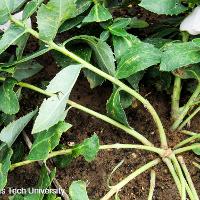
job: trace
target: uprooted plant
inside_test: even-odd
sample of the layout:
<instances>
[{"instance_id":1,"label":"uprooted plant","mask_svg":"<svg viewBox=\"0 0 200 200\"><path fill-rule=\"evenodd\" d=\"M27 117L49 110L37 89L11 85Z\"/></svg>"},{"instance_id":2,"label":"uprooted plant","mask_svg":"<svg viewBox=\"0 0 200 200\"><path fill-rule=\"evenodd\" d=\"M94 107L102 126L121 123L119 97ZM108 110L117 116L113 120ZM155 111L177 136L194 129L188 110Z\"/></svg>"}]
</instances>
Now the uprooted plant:
<instances>
[{"instance_id":1,"label":"uprooted plant","mask_svg":"<svg viewBox=\"0 0 200 200\"><path fill-rule=\"evenodd\" d=\"M172 150L168 146L167 137L162 123L157 113L149 101L138 93L138 84L144 74L144 69L160 64L160 71L172 71L175 76L175 81L172 99L172 130L181 130L199 110L200 96L200 70L196 63L200 63L200 46L198 38L188 42L187 34L183 32L183 42L153 38L143 42L133 35L128 33L127 29L134 27L144 27L149 25L145 22L137 19L123 18L112 19L112 15L104 5L110 5L110 2L83 0L51 0L46 4L38 0L34 0L27 3L23 0L18 1L0 0L0 24L8 23L0 41L0 53L10 61L1 64L2 75L0 79L3 83L0 89L0 108L6 117L15 115L19 110L19 101L21 88L26 88L42 94L46 96L39 110L35 110L20 118L13 121L3 128L0 134L1 145L0 158L1 163L0 184L0 191L6 186L8 171L38 161L44 161L44 164L49 159L61 156L70 161L81 155L88 161L94 160L99 150L104 151L110 149L136 149L148 151L157 154L158 158L144 165L115 185L110 187L108 193L100 200L106 200L114 196L117 200L121 189L137 176L162 162L166 164L175 182L182 200L188 197L195 200L199 199L190 175L182 156L177 156L184 152L192 150L199 155L200 143L189 144L199 138L199 133L194 135L178 144ZM71 148L55 150L63 133L70 129L72 125L64 121L70 108L75 108L98 118L122 130L136 139L142 144L116 144L100 145L96 134ZM106 105L109 117L99 113L70 100L69 95L82 69L92 88L102 84L106 79L113 84L113 92ZM133 98L141 102L151 115L156 125L161 145L160 147L156 147L146 138L129 125L124 109L130 106ZM22 81L38 72L43 67L32 59L51 51L57 62L63 68L49 83L46 90ZM23 129L36 114L32 131L34 141L26 161L11 163L11 158L13 154L12 146ZM93 22L100 23L102 31L100 38L87 35L77 35L60 43L56 42L57 33L67 31L77 26L85 26ZM161 1L159 6L154 7L155 0L142 0L140 6L159 14L178 14L187 10L179 1L171 0L170 2ZM184 106L180 107L181 79L189 79L194 79L193 83L195 87L189 100ZM88 199L86 192L86 184L81 181L75 181L69 188L70 199ZM30 35L39 40L41 46L39 50L29 55L23 56L24 49L29 36ZM44 188L49 187L55 175L55 171L50 173L43 167L39 187ZM17 46L16 57L10 57L4 52L12 43ZM149 195L148 199L152 199L156 176L152 169ZM30 17L37 11L38 31L30 26ZM13 14L25 4L21 20ZM30 199L35 197L30 195L15 195L12 199ZM156 39L161 40L163 44L159 47L149 43L155 43ZM33 66L29 72L21 70L27 65ZM110 46L106 43L112 40L114 48L114 56ZM80 194L76 192L79 187ZM16 93L14 88L19 88ZM122 102L122 98L128 101ZM51 199L57 199L53 195ZM117 65L115 69L115 58ZM95 63L97 67L90 63Z\"/></svg>"}]
</instances>

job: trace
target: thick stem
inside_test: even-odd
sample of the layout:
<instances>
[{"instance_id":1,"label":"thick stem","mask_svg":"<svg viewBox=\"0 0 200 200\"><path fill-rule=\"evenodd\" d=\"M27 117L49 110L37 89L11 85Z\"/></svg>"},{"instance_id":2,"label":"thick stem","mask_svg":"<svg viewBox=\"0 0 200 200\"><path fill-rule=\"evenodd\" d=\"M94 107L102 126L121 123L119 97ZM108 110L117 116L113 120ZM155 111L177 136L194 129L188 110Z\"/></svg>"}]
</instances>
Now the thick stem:
<instances>
[{"instance_id":1,"label":"thick stem","mask_svg":"<svg viewBox=\"0 0 200 200\"><path fill-rule=\"evenodd\" d=\"M178 176L170 159L168 158L163 158L164 163L166 164L174 180L178 190L180 194L181 197L181 184Z\"/></svg>"},{"instance_id":2,"label":"thick stem","mask_svg":"<svg viewBox=\"0 0 200 200\"><path fill-rule=\"evenodd\" d=\"M195 197L196 200L199 200L199 198L195 188L191 177L186 165L182 156L179 156L178 159L181 166L185 175L187 181L192 192L194 197Z\"/></svg>"},{"instance_id":3,"label":"thick stem","mask_svg":"<svg viewBox=\"0 0 200 200\"><path fill-rule=\"evenodd\" d=\"M196 134L198 135L195 135L191 137L184 140L175 146L175 148L179 148L185 145L186 144L187 144L191 142L195 141L195 140L200 138L200 134Z\"/></svg>"},{"instance_id":4,"label":"thick stem","mask_svg":"<svg viewBox=\"0 0 200 200\"><path fill-rule=\"evenodd\" d=\"M163 159L163 160L168 167L169 170L175 182L177 187L180 194L181 197L181 183L177 174L172 163L170 159L166 158ZM195 198L193 196L192 192L189 187L187 183L186 184L186 190L191 200L195 200Z\"/></svg>"},{"instance_id":5,"label":"thick stem","mask_svg":"<svg viewBox=\"0 0 200 200\"><path fill-rule=\"evenodd\" d=\"M198 96L199 96L200 92L200 83L199 83L196 89L186 104L182 109L182 110L178 118L173 124L171 128L173 130L177 130L180 125L184 119L187 114L189 110L193 105L193 104Z\"/></svg>"},{"instance_id":6,"label":"thick stem","mask_svg":"<svg viewBox=\"0 0 200 200\"><path fill-rule=\"evenodd\" d=\"M182 128L195 116L199 111L200 113L200 106L198 107L194 110L192 114L190 114L190 116L184 120L178 128L177 130L180 130L178 131L182 130Z\"/></svg>"},{"instance_id":7,"label":"thick stem","mask_svg":"<svg viewBox=\"0 0 200 200\"><path fill-rule=\"evenodd\" d=\"M156 159L146 164L128 176L116 185L112 187L110 191L102 198L100 199L103 200L108 200L116 193L120 190L127 184L134 179L139 175L149 169L153 167L159 163L160 161L160 159Z\"/></svg>"},{"instance_id":8,"label":"thick stem","mask_svg":"<svg viewBox=\"0 0 200 200\"><path fill-rule=\"evenodd\" d=\"M162 155L164 150L163 150L159 148L148 146L141 145L123 144L114 144L110 145L102 145L100 146L100 150L120 149L137 149L149 151L154 152L160 155ZM64 155L71 154L73 149L62 149L64 150L55 151L49 154L47 160L52 158L58 156ZM28 160L13 164L12 164L10 169L11 171L15 169L16 168L30 164L36 162L38 162L38 160Z\"/></svg>"},{"instance_id":9,"label":"thick stem","mask_svg":"<svg viewBox=\"0 0 200 200\"><path fill-rule=\"evenodd\" d=\"M177 119L179 116L179 105L180 101L181 89L181 78L177 76L175 76L174 85L174 87L172 97L171 111L171 115L172 121L178 120Z\"/></svg>"},{"instance_id":10,"label":"thick stem","mask_svg":"<svg viewBox=\"0 0 200 200\"><path fill-rule=\"evenodd\" d=\"M155 188L156 178L156 174L154 170L151 170L151 172L150 177L151 175L150 183L150 187L149 191L148 200L152 200L153 199L153 195Z\"/></svg>"},{"instance_id":11,"label":"thick stem","mask_svg":"<svg viewBox=\"0 0 200 200\"><path fill-rule=\"evenodd\" d=\"M73 107L77 109L81 110L102 120L118 128L123 130L130 135L139 140L142 144L150 146L155 146L150 142L142 135L133 129L125 126L114 120L104 115L87 108L70 100L68 100L67 103ZM17 84L21 87L27 88L37 92L43 94L47 96L52 96L56 94L54 94L49 92L41 89L33 85L27 83L21 82L20 82ZM4 77L0 77L0 81L4 81L5 79Z\"/></svg>"},{"instance_id":12,"label":"thick stem","mask_svg":"<svg viewBox=\"0 0 200 200\"><path fill-rule=\"evenodd\" d=\"M149 102L149 101L144 98L138 93L126 85L122 82L106 73L100 70L84 60L79 57L66 49L64 46L60 46L51 41L42 41L44 42L52 49L56 50L65 55L71 58L84 66L84 67L106 79L110 81L121 88L123 90L130 94L143 103L143 104L148 110L152 116L157 126L159 133L161 142L161 146L166 149L168 148L166 135L162 124L160 119L157 113L153 107ZM11 21L12 21L17 24L17 25L25 28L27 32L28 32L34 36L35 37L39 39L39 35L37 32L30 28L26 27L25 26L22 22L10 16Z\"/></svg>"},{"instance_id":13,"label":"thick stem","mask_svg":"<svg viewBox=\"0 0 200 200\"><path fill-rule=\"evenodd\" d=\"M175 169L176 169L178 175L180 180L181 186L181 200L186 200L186 182L183 175L181 168L177 160L177 159L174 154L172 154L171 159Z\"/></svg>"}]
</instances>

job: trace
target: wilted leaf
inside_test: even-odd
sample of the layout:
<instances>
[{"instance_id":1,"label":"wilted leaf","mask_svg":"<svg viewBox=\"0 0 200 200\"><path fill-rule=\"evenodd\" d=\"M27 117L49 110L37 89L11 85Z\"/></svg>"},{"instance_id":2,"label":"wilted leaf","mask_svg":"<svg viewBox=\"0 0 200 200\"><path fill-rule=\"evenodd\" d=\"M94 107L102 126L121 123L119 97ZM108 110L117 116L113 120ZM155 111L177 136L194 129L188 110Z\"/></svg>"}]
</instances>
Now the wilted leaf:
<instances>
[{"instance_id":1,"label":"wilted leaf","mask_svg":"<svg viewBox=\"0 0 200 200\"><path fill-rule=\"evenodd\" d=\"M71 200L89 200L89 198L87 194L86 187L86 183L82 181L78 180L80 181L74 181L69 188L69 193Z\"/></svg>"},{"instance_id":2,"label":"wilted leaf","mask_svg":"<svg viewBox=\"0 0 200 200\"><path fill-rule=\"evenodd\" d=\"M34 142L31 148L30 152L28 156L28 160L45 160L48 158L48 154L55 149L55 147L59 144L62 134L68 130L71 126L70 124L63 122L59 122L59 123L50 128L49 130L40 132L41 133L36 134L36 137Z\"/></svg>"},{"instance_id":3,"label":"wilted leaf","mask_svg":"<svg viewBox=\"0 0 200 200\"><path fill-rule=\"evenodd\" d=\"M174 75L175 73L177 77L178 76L183 79L194 79L198 80L199 83L200 81L200 66L198 65L194 65L194 66L183 68L180 69L174 72Z\"/></svg>"},{"instance_id":4,"label":"wilted leaf","mask_svg":"<svg viewBox=\"0 0 200 200\"><path fill-rule=\"evenodd\" d=\"M19 135L28 123L33 117L36 114L37 110L35 110L20 118L14 121L4 128L2 130L0 133L0 139L1 141L6 143L10 148L12 145L15 141Z\"/></svg>"}]
</instances>

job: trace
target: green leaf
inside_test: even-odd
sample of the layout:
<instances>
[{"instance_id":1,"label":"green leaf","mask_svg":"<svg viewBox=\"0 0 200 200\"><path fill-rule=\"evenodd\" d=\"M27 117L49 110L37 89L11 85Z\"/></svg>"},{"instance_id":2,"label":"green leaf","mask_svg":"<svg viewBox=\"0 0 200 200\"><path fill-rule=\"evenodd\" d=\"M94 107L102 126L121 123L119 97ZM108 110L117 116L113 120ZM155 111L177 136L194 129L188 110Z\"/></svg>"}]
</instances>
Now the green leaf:
<instances>
[{"instance_id":1,"label":"green leaf","mask_svg":"<svg viewBox=\"0 0 200 200\"><path fill-rule=\"evenodd\" d=\"M111 34L118 36L126 36L129 34L124 29L128 26L131 21L131 19L129 18L118 18L116 19L115 19L112 25L108 26L108 30L112 33Z\"/></svg>"},{"instance_id":2,"label":"green leaf","mask_svg":"<svg viewBox=\"0 0 200 200\"><path fill-rule=\"evenodd\" d=\"M77 158L77 157L82 155L88 163L95 159L96 156L99 150L99 140L97 135L95 133L93 136L89 138L84 140L83 142L79 144L74 146L72 150L71 154L69 154L62 156L58 156L54 159L56 163L59 167L63 168L69 165L73 160L73 159Z\"/></svg>"},{"instance_id":3,"label":"green leaf","mask_svg":"<svg viewBox=\"0 0 200 200\"><path fill-rule=\"evenodd\" d=\"M12 145L13 153L11 160L12 163L15 163L23 161L25 156L24 157L25 153L25 144L24 146L23 141L19 141L18 139L18 142L16 142Z\"/></svg>"},{"instance_id":4,"label":"green leaf","mask_svg":"<svg viewBox=\"0 0 200 200\"><path fill-rule=\"evenodd\" d=\"M98 86L102 85L102 83L103 83L105 79L102 77L87 69L82 70L84 71L84 74L88 81L90 85L90 88L93 89Z\"/></svg>"},{"instance_id":5,"label":"green leaf","mask_svg":"<svg viewBox=\"0 0 200 200\"><path fill-rule=\"evenodd\" d=\"M51 127L64 119L66 114L65 112L66 104L72 89L79 75L82 65L70 65L59 72L53 79L48 86L46 91L49 92L56 94L49 98L44 100L41 106L40 105L39 113L35 121L32 132L33 134L36 133L40 132L44 130L48 130Z\"/></svg>"},{"instance_id":6,"label":"green leaf","mask_svg":"<svg viewBox=\"0 0 200 200\"><path fill-rule=\"evenodd\" d=\"M75 11L73 17L75 17L81 14L87 10L91 5L93 1L91 0L76 0L76 13Z\"/></svg>"},{"instance_id":7,"label":"green leaf","mask_svg":"<svg viewBox=\"0 0 200 200\"><path fill-rule=\"evenodd\" d=\"M24 55L23 54L25 48L30 35L29 33L26 33L18 39L15 43L16 47L17 46L16 50L16 54L17 60L22 59L20 58Z\"/></svg>"},{"instance_id":8,"label":"green leaf","mask_svg":"<svg viewBox=\"0 0 200 200\"><path fill-rule=\"evenodd\" d=\"M128 77L127 80L134 90L139 91L139 83L142 79L144 75L144 71L139 71L141 72L138 72Z\"/></svg>"},{"instance_id":9,"label":"green leaf","mask_svg":"<svg viewBox=\"0 0 200 200\"><path fill-rule=\"evenodd\" d=\"M114 89L114 91L108 101L106 105L106 108L109 116L113 119L127 126L129 126L126 116L126 114L123 109L120 98L120 89Z\"/></svg>"},{"instance_id":10,"label":"green leaf","mask_svg":"<svg viewBox=\"0 0 200 200\"><path fill-rule=\"evenodd\" d=\"M59 122L59 123L50 128L49 130L40 132L41 133L36 134L36 137L34 142L32 146L29 154L27 159L30 160L45 160L48 158L48 154L53 151L58 144L59 144L62 134L72 127L70 124L63 122Z\"/></svg>"},{"instance_id":11,"label":"green leaf","mask_svg":"<svg viewBox=\"0 0 200 200\"><path fill-rule=\"evenodd\" d=\"M200 148L195 148L197 149L193 149L193 152L197 155L199 156L200 154ZM198 145L199 144L200 146L200 143L196 143L192 145Z\"/></svg>"},{"instance_id":12,"label":"green leaf","mask_svg":"<svg viewBox=\"0 0 200 200\"><path fill-rule=\"evenodd\" d=\"M35 13L40 5L45 1L43 0L33 0L31 1L30 1L26 4L24 9L23 12L23 18L22 18L23 20L27 19Z\"/></svg>"},{"instance_id":13,"label":"green leaf","mask_svg":"<svg viewBox=\"0 0 200 200\"><path fill-rule=\"evenodd\" d=\"M15 25L11 25L9 29L5 32L0 40L0 54L1 54L10 46L15 42L22 36L24 35L25 31L25 29L21 27L19 27Z\"/></svg>"},{"instance_id":14,"label":"green leaf","mask_svg":"<svg viewBox=\"0 0 200 200\"><path fill-rule=\"evenodd\" d=\"M127 36L123 37L114 36L112 37L114 49L114 53L117 60L118 61L121 57L121 56L125 54L125 52L129 50L129 48L130 48L136 44L141 42L136 36L129 34Z\"/></svg>"},{"instance_id":15,"label":"green leaf","mask_svg":"<svg viewBox=\"0 0 200 200\"><path fill-rule=\"evenodd\" d=\"M187 42L183 43L171 43L163 47L164 52L162 54L160 68L161 71L172 71L179 68L192 64L199 63L200 61L200 49L195 43L191 42Z\"/></svg>"},{"instance_id":16,"label":"green leaf","mask_svg":"<svg viewBox=\"0 0 200 200\"><path fill-rule=\"evenodd\" d=\"M77 181L74 181L69 188L69 193L71 200L89 200L89 198L87 194L86 187L86 183L84 181L80 181L81 180Z\"/></svg>"},{"instance_id":17,"label":"green leaf","mask_svg":"<svg viewBox=\"0 0 200 200\"><path fill-rule=\"evenodd\" d=\"M50 0L47 5L42 4L39 9L37 14L37 18L39 33L40 39L48 41L50 41L54 39L57 33L59 28L64 21L71 18L74 14L76 11L76 5L74 0Z\"/></svg>"},{"instance_id":18,"label":"green leaf","mask_svg":"<svg viewBox=\"0 0 200 200\"><path fill-rule=\"evenodd\" d=\"M90 47L85 46L76 44L75 46L69 46L68 49L75 54L80 57L87 62L90 62L92 54L92 51ZM83 69L84 74L88 81L90 85L90 89L91 87L92 89L100 85L104 82L104 78L103 78L95 73L87 69ZM72 64L77 64L77 62L70 58L54 50L53 55L55 59L57 64L61 67L65 67Z\"/></svg>"},{"instance_id":19,"label":"green leaf","mask_svg":"<svg viewBox=\"0 0 200 200\"><path fill-rule=\"evenodd\" d=\"M173 15L177 15L187 10L187 8L182 5L179 0L160 0L158 4L158 1L156 0L142 0L140 4L139 5L144 8L150 11L158 14Z\"/></svg>"},{"instance_id":20,"label":"green leaf","mask_svg":"<svg viewBox=\"0 0 200 200\"><path fill-rule=\"evenodd\" d=\"M99 3L98 3L96 4L95 4L88 15L84 18L83 23L97 22L101 22L106 21L113 18L112 17L112 16L108 9L104 7L104 6Z\"/></svg>"},{"instance_id":21,"label":"green leaf","mask_svg":"<svg viewBox=\"0 0 200 200\"><path fill-rule=\"evenodd\" d=\"M2 86L0 88L0 110L4 112L6 114L13 115L11 114L16 114L19 110L19 104L18 99L16 94L13 90L14 87L17 82L16 80L12 78L9 78L4 81Z\"/></svg>"},{"instance_id":22,"label":"green leaf","mask_svg":"<svg viewBox=\"0 0 200 200\"><path fill-rule=\"evenodd\" d=\"M107 41L110 36L110 32L106 30L107 31L103 31L100 35L100 40L101 40L105 42Z\"/></svg>"},{"instance_id":23,"label":"green leaf","mask_svg":"<svg viewBox=\"0 0 200 200\"><path fill-rule=\"evenodd\" d=\"M157 38L149 38L145 39L145 41L143 42L149 43L155 46L155 47L160 49L161 48L168 43L172 42L172 40L170 39L159 38L155 37Z\"/></svg>"},{"instance_id":24,"label":"green leaf","mask_svg":"<svg viewBox=\"0 0 200 200\"><path fill-rule=\"evenodd\" d=\"M86 161L90 162L90 161L94 160L99 150L99 140L97 135L95 133L93 136L89 138L84 140L81 144L77 145L73 148L73 154L72 152L73 157L77 157L81 155L84 157Z\"/></svg>"},{"instance_id":25,"label":"green leaf","mask_svg":"<svg viewBox=\"0 0 200 200\"><path fill-rule=\"evenodd\" d=\"M34 53L23 57L19 60L13 61L14 62L4 64L0 64L0 69L4 69L4 70L19 64L29 61L42 55L48 52L49 51L51 50L49 48L45 48L40 50L39 50L35 52Z\"/></svg>"},{"instance_id":26,"label":"green leaf","mask_svg":"<svg viewBox=\"0 0 200 200\"><path fill-rule=\"evenodd\" d=\"M0 191L6 186L7 182L7 176L10 169L11 163L11 161L10 160L13 153L12 149L8 148L5 144L1 144L0 149Z\"/></svg>"},{"instance_id":27,"label":"green leaf","mask_svg":"<svg viewBox=\"0 0 200 200\"><path fill-rule=\"evenodd\" d=\"M19 64L16 66L15 71L13 75L14 78L19 81L29 78L36 74L43 69L43 68L44 67L35 61L31 61L33 62L28 62Z\"/></svg>"},{"instance_id":28,"label":"green leaf","mask_svg":"<svg viewBox=\"0 0 200 200\"><path fill-rule=\"evenodd\" d=\"M0 133L0 139L1 141L6 143L10 148L15 141L19 135L28 123L33 117L36 114L37 110L35 110L20 118L15 121L11 122L8 126L4 127Z\"/></svg>"},{"instance_id":29,"label":"green leaf","mask_svg":"<svg viewBox=\"0 0 200 200\"><path fill-rule=\"evenodd\" d=\"M67 20L63 23L59 29L60 34L61 33L69 30L79 25L79 23L80 25L84 17L82 16L78 16L78 17Z\"/></svg>"},{"instance_id":30,"label":"green leaf","mask_svg":"<svg viewBox=\"0 0 200 200\"><path fill-rule=\"evenodd\" d=\"M194 79L198 80L199 83L200 81L200 66L198 65L194 65L190 67L182 68L174 72L175 75L180 77L182 79Z\"/></svg>"},{"instance_id":31,"label":"green leaf","mask_svg":"<svg viewBox=\"0 0 200 200\"><path fill-rule=\"evenodd\" d=\"M78 36L76 36L70 39L65 42L66 44L74 40L80 40L85 42L91 47L95 54L95 58L98 65L103 71L111 75L114 75L115 73L115 60L111 47L105 42L104 42L97 38L92 36L82 35Z\"/></svg>"},{"instance_id":32,"label":"green leaf","mask_svg":"<svg viewBox=\"0 0 200 200\"><path fill-rule=\"evenodd\" d=\"M0 25L6 23L9 19L9 15L12 13L18 8L25 2L27 1L25 0L0 0Z\"/></svg>"},{"instance_id":33,"label":"green leaf","mask_svg":"<svg viewBox=\"0 0 200 200\"><path fill-rule=\"evenodd\" d=\"M145 28L149 26L149 25L146 21L136 18L138 17L135 17L131 18L131 20L127 28L129 29L136 28Z\"/></svg>"},{"instance_id":34,"label":"green leaf","mask_svg":"<svg viewBox=\"0 0 200 200\"><path fill-rule=\"evenodd\" d=\"M119 62L118 67L116 74L116 77L120 79L129 77L130 76L149 67L157 64L160 63L161 53L159 50L152 45L151 44L140 42L142 43L135 44L131 49L130 47L129 51L122 56Z\"/></svg>"}]
</instances>

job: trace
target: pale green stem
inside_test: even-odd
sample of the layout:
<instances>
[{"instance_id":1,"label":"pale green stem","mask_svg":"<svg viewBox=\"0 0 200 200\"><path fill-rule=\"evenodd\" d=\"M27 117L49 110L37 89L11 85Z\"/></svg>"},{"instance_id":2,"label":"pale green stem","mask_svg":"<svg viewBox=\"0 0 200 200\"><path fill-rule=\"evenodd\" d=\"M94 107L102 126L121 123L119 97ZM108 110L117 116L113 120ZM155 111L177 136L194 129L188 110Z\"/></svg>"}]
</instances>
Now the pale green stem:
<instances>
[{"instance_id":1,"label":"pale green stem","mask_svg":"<svg viewBox=\"0 0 200 200\"><path fill-rule=\"evenodd\" d=\"M169 158L164 158L163 160L168 167L169 170L175 182L177 187L181 197L181 183L177 174L171 161ZM191 200L195 200L195 198L194 198L191 190L190 189L188 184L186 182L186 190Z\"/></svg>"},{"instance_id":2,"label":"pale green stem","mask_svg":"<svg viewBox=\"0 0 200 200\"><path fill-rule=\"evenodd\" d=\"M185 152L190 151L194 149L200 148L200 144L195 144L185 147L180 148L173 151L175 155L176 154L180 154Z\"/></svg>"},{"instance_id":3,"label":"pale green stem","mask_svg":"<svg viewBox=\"0 0 200 200\"><path fill-rule=\"evenodd\" d=\"M200 83L199 83L196 89L186 104L182 109L182 110L177 120L176 119L171 128L173 130L177 130L187 114L189 110L193 105L193 104L196 100L196 99L200 93Z\"/></svg>"},{"instance_id":4,"label":"pale green stem","mask_svg":"<svg viewBox=\"0 0 200 200\"><path fill-rule=\"evenodd\" d=\"M195 135L191 137L184 140L175 146L174 148L178 148L187 144L191 142L194 142L195 140L200 138L200 134L196 134L198 135Z\"/></svg>"},{"instance_id":5,"label":"pale green stem","mask_svg":"<svg viewBox=\"0 0 200 200\"><path fill-rule=\"evenodd\" d=\"M130 135L137 139L142 143L145 145L152 146L154 145L150 142L142 135L133 129L125 126L114 120L104 115L87 108L70 100L68 100L67 103L71 106L77 109L81 110L102 120L110 124L123 130ZM47 96L51 96L55 95L55 94L48 92L42 89L30 84L22 82L20 82L17 84L21 87L27 88L37 92L43 94ZM5 79L6 78L0 77L0 81L4 81Z\"/></svg>"},{"instance_id":6,"label":"pale green stem","mask_svg":"<svg viewBox=\"0 0 200 200\"><path fill-rule=\"evenodd\" d=\"M160 159L156 159L146 164L135 171L120 182L116 185L112 187L110 191L102 198L99 200L109 200L112 196L118 192L127 184L134 179L139 175L144 172L158 164L160 161Z\"/></svg>"},{"instance_id":7,"label":"pale green stem","mask_svg":"<svg viewBox=\"0 0 200 200\"><path fill-rule=\"evenodd\" d=\"M193 165L199 169L200 171L200 164L199 164L195 162L193 162Z\"/></svg>"},{"instance_id":8,"label":"pale green stem","mask_svg":"<svg viewBox=\"0 0 200 200\"><path fill-rule=\"evenodd\" d=\"M200 134L200 133L196 133L191 131L185 130L181 130L180 132L186 135L193 136L199 134Z\"/></svg>"},{"instance_id":9,"label":"pale green stem","mask_svg":"<svg viewBox=\"0 0 200 200\"><path fill-rule=\"evenodd\" d=\"M179 105L180 101L181 89L181 78L177 76L175 76L174 85L172 97L171 112L171 117L173 121L177 120L179 116Z\"/></svg>"},{"instance_id":10,"label":"pale green stem","mask_svg":"<svg viewBox=\"0 0 200 200\"><path fill-rule=\"evenodd\" d=\"M177 172L178 176L180 180L181 186L181 200L186 200L186 182L184 177L180 166L175 155L173 153L170 157L175 168Z\"/></svg>"},{"instance_id":11,"label":"pale green stem","mask_svg":"<svg viewBox=\"0 0 200 200\"><path fill-rule=\"evenodd\" d=\"M194 197L195 197L196 200L199 200L199 198L195 188L191 177L186 165L182 156L179 156L178 159L181 166L185 175L187 181L192 192Z\"/></svg>"},{"instance_id":12,"label":"pale green stem","mask_svg":"<svg viewBox=\"0 0 200 200\"><path fill-rule=\"evenodd\" d=\"M154 170L151 170L150 177L151 177L150 182L150 187L149 191L148 200L152 200L153 199L153 195L155 188L156 178L156 174Z\"/></svg>"},{"instance_id":13,"label":"pale green stem","mask_svg":"<svg viewBox=\"0 0 200 200\"><path fill-rule=\"evenodd\" d=\"M102 150L119 149L137 149L149 151L154 152L160 155L162 155L164 150L163 150L159 148L148 146L141 145L123 144L114 144L110 145L101 145L99 149ZM50 159L54 157L64 155L71 154L73 149L62 149L64 150L55 151L49 154L47 159L46 160ZM26 160L21 162L13 164L12 164L10 169L11 171L18 167L19 167L33 163L39 161L37 160Z\"/></svg>"},{"instance_id":14,"label":"pale green stem","mask_svg":"<svg viewBox=\"0 0 200 200\"><path fill-rule=\"evenodd\" d=\"M177 130L180 130L178 131L182 130L183 127L189 122L190 122L191 119L199 112L200 112L200 106L194 110L192 114L190 114L190 116L184 120L178 128Z\"/></svg>"},{"instance_id":15,"label":"pale green stem","mask_svg":"<svg viewBox=\"0 0 200 200\"><path fill-rule=\"evenodd\" d=\"M84 66L84 67L106 79L110 81L121 88L121 90L123 90L130 94L143 103L143 104L148 110L152 116L157 126L159 133L161 142L161 146L166 149L168 148L166 135L162 124L160 119L157 113L153 107L149 102L149 101L144 98L138 93L129 87L119 80L104 72L95 67L81 58L69 51L63 46L60 46L56 44L52 41L42 41L44 42L48 45L49 45L50 48L60 52L61 53L71 58ZM21 21L17 20L11 16L10 19L19 26L24 27L26 30L28 32L34 36L35 37L39 39L39 35L37 32L30 28L26 27L25 26Z\"/></svg>"},{"instance_id":16,"label":"pale green stem","mask_svg":"<svg viewBox=\"0 0 200 200\"><path fill-rule=\"evenodd\" d=\"M163 158L163 161L167 166L174 180L178 190L180 194L180 196L182 196L181 193L181 183L177 174L171 161L169 158Z\"/></svg>"}]
</instances>

